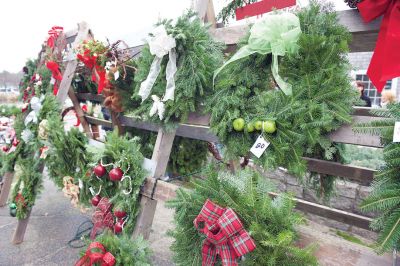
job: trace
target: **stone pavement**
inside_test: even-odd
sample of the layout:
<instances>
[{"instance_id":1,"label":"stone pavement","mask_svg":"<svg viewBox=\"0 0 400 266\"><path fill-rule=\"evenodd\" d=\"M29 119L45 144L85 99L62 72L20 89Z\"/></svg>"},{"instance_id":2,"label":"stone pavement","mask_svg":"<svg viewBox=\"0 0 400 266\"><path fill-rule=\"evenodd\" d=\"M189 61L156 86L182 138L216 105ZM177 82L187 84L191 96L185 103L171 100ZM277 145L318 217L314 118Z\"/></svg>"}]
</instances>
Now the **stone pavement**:
<instances>
[{"instance_id":1,"label":"stone pavement","mask_svg":"<svg viewBox=\"0 0 400 266\"><path fill-rule=\"evenodd\" d=\"M50 180L46 179L44 183L44 192L37 202L33 209L26 233L24 242L19 245L12 245L10 241L17 222L15 218L9 216L8 207L0 208L0 266L31 265L35 266L72 265L77 261L80 249L71 248L66 244L74 235L79 225L90 217L72 207L69 202ZM315 254L319 259L320 264L324 266L391 266L392 262L390 255L378 256L370 249L347 241L335 235L331 229L310 221L307 226L300 226L300 246L312 243L317 244L318 248ZM172 228L173 211L165 208L163 202L159 202L150 238L150 242L153 253L153 265L160 266L168 266L173 265L169 249L172 239L165 235L166 231Z\"/></svg>"}]
</instances>

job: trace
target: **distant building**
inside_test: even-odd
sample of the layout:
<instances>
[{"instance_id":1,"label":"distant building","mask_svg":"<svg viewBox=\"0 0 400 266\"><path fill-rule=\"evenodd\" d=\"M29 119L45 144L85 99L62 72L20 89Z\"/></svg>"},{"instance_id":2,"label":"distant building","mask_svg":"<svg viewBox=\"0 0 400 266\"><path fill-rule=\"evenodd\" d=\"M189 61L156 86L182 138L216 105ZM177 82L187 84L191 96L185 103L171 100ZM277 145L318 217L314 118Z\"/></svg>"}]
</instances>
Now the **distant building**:
<instances>
[{"instance_id":1,"label":"distant building","mask_svg":"<svg viewBox=\"0 0 400 266\"><path fill-rule=\"evenodd\" d=\"M360 52L358 53L349 53L349 60L353 67L353 70L351 74L353 79L362 81L365 86L365 93L370 97L372 102L372 106L380 106L381 98L381 94L377 92L376 88L373 85L366 74L373 52ZM398 103L400 99L400 89L399 78L394 78L393 80L389 80L385 85L384 90L391 90L396 96Z\"/></svg>"}]
</instances>

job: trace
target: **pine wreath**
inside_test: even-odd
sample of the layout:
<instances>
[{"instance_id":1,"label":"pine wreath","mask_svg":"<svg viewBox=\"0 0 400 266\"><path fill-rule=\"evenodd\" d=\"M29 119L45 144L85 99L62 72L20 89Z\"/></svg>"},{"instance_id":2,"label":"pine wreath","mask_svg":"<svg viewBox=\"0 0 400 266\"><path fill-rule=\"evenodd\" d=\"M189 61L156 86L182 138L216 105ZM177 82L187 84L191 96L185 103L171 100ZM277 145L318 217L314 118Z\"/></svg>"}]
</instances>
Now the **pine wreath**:
<instances>
[{"instance_id":1,"label":"pine wreath","mask_svg":"<svg viewBox=\"0 0 400 266\"><path fill-rule=\"evenodd\" d=\"M175 24L170 20L164 20L156 25L164 25L168 34L175 38L176 44L175 48L177 56L176 62L177 68L175 75L175 95L174 100L169 100L165 102L165 113L162 122L157 115L149 116L153 101L151 97L148 98L141 103L142 99L138 94L140 89L141 84L147 77L154 58L150 52L149 45L145 46L137 63L138 70L135 77L136 86L134 90L132 112L131 114L146 120L171 126L175 123L180 122L184 122L187 118L190 112L199 111L205 97L210 94L211 83L213 72L222 62L222 45L214 41L201 21L193 11L189 11L177 19ZM161 98L164 94L166 89L166 68L168 61L168 56L164 56L161 65L161 70L149 95L156 95Z\"/></svg>"},{"instance_id":2,"label":"pine wreath","mask_svg":"<svg viewBox=\"0 0 400 266\"><path fill-rule=\"evenodd\" d=\"M326 134L338 128L343 124L351 122L351 107L356 96L354 91L351 87L348 76L349 65L346 57L350 35L346 28L338 24L337 16L332 7L312 1L309 6L300 10L295 13L300 20L301 34L297 42L298 48L297 53L289 53L279 58L279 75L285 78L287 83L292 85L293 95L285 95L281 90L277 90L271 71L271 55L254 54L230 64L217 76L214 93L207 103L207 109L211 114L211 129L227 147L227 156L231 157L244 156L249 156L249 151L256 139L260 135L264 125L265 131L262 136L271 144L259 159L254 157L254 162L268 168L285 167L292 173L303 176L307 168L302 156L311 155L320 149L323 158L331 160L336 150ZM233 124L236 118L244 127L241 132L235 131Z\"/></svg>"},{"instance_id":3,"label":"pine wreath","mask_svg":"<svg viewBox=\"0 0 400 266\"><path fill-rule=\"evenodd\" d=\"M380 136L382 144L384 145L384 156L385 164L374 177L374 181L372 185L373 190L368 197L361 205L362 210L378 212L381 214L370 223L371 228L380 232L377 248L380 253L387 252L400 248L400 161L400 143L393 142L394 124L400 120L400 103L388 105L388 110L373 110L374 114L384 119L354 126L353 129L358 132L371 134Z\"/></svg>"},{"instance_id":4,"label":"pine wreath","mask_svg":"<svg viewBox=\"0 0 400 266\"><path fill-rule=\"evenodd\" d=\"M272 200L267 193L273 190L273 186L256 172L249 170L245 170L234 176L228 173L211 171L207 179L193 182L194 189L190 191L178 189L176 199L167 202L167 206L175 209L175 229L168 233L175 239L170 249L174 252L174 261L179 265L202 265L202 259L201 251L204 235L199 233L194 226L193 221L199 213L205 201L209 199L222 207L230 207L238 215L246 230L250 233L256 244L256 249L245 255L245 259L240 261L241 265L317 265L316 258L312 255L313 249L312 245L301 250L294 245L296 237L295 225L302 223L303 219L299 214L293 211L294 202L288 195L282 194Z\"/></svg>"}]
</instances>

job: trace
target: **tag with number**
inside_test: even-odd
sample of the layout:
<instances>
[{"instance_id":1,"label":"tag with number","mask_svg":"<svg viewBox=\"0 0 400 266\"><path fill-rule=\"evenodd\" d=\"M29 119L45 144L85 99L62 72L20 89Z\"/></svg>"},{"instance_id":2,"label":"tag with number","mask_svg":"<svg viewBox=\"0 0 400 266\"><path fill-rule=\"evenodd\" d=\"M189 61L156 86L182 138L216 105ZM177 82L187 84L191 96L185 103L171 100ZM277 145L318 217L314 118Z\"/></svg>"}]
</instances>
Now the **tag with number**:
<instances>
[{"instance_id":1,"label":"tag with number","mask_svg":"<svg viewBox=\"0 0 400 266\"><path fill-rule=\"evenodd\" d=\"M268 141L267 141L260 135L257 139L256 141L250 150L257 158L260 158L261 156L270 144Z\"/></svg>"},{"instance_id":2,"label":"tag with number","mask_svg":"<svg viewBox=\"0 0 400 266\"><path fill-rule=\"evenodd\" d=\"M55 84L56 80L52 77L51 76L50 84L53 85Z\"/></svg>"},{"instance_id":3,"label":"tag with number","mask_svg":"<svg viewBox=\"0 0 400 266\"><path fill-rule=\"evenodd\" d=\"M393 142L400 142L400 122L395 122L394 131L393 138Z\"/></svg>"},{"instance_id":4,"label":"tag with number","mask_svg":"<svg viewBox=\"0 0 400 266\"><path fill-rule=\"evenodd\" d=\"M119 71L116 71L114 74L114 80L118 80L119 76Z\"/></svg>"}]
</instances>

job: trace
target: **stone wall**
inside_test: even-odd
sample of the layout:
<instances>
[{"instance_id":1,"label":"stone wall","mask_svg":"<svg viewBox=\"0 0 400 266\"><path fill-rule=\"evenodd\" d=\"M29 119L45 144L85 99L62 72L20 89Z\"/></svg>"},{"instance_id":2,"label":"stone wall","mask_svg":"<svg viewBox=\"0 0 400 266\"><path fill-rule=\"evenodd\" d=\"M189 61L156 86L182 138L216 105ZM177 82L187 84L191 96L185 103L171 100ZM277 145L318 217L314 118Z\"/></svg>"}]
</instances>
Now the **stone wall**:
<instances>
[{"instance_id":1,"label":"stone wall","mask_svg":"<svg viewBox=\"0 0 400 266\"><path fill-rule=\"evenodd\" d=\"M326 202L318 198L316 194L313 190L308 188L296 177L289 174L284 170L279 169L274 171L265 171L264 175L276 185L278 192L290 192L297 198L317 203L334 208L357 214L370 217L373 217L377 214L361 212L359 207L362 201L368 196L371 191L371 187L361 185L357 183L337 179L335 186L335 194ZM338 229L354 233L370 239L376 239L376 233L362 229L329 219L324 218L316 215L306 214L307 218L314 221L336 229Z\"/></svg>"}]
</instances>

